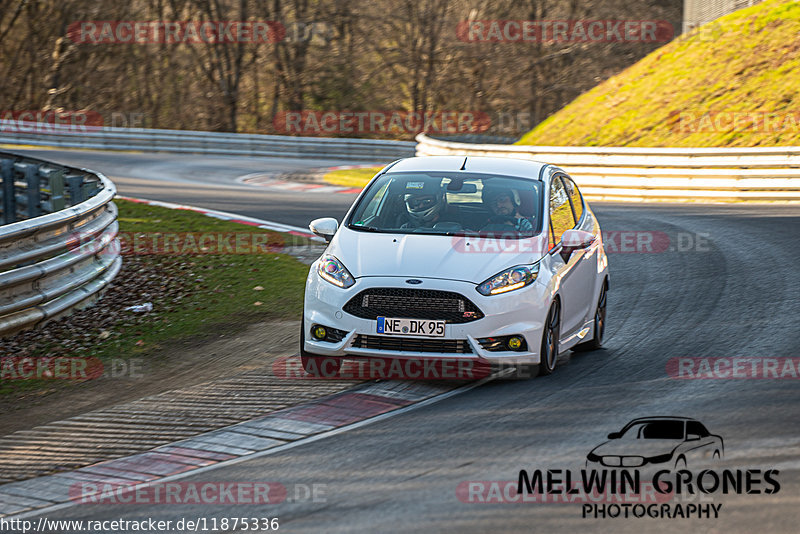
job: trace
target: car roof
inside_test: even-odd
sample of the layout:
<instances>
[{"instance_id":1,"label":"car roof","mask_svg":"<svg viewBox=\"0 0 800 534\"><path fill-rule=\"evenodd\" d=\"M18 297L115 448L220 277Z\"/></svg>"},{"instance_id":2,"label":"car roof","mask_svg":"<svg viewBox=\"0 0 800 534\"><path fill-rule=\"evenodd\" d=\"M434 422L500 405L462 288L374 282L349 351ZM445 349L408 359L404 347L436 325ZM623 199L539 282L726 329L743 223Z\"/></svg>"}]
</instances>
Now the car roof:
<instances>
[{"instance_id":1,"label":"car roof","mask_svg":"<svg viewBox=\"0 0 800 534\"><path fill-rule=\"evenodd\" d=\"M540 179L541 170L549 164L535 161L507 158L468 156L426 156L408 158L400 160L390 167L387 172L440 171L456 172L461 171L465 172L495 174L538 180Z\"/></svg>"},{"instance_id":2,"label":"car roof","mask_svg":"<svg viewBox=\"0 0 800 534\"><path fill-rule=\"evenodd\" d=\"M687 417L677 416L654 416L652 417L644 417L635 419L630 421L626 426L634 423L648 421L668 420L679 421L697 421L696 419Z\"/></svg>"}]
</instances>

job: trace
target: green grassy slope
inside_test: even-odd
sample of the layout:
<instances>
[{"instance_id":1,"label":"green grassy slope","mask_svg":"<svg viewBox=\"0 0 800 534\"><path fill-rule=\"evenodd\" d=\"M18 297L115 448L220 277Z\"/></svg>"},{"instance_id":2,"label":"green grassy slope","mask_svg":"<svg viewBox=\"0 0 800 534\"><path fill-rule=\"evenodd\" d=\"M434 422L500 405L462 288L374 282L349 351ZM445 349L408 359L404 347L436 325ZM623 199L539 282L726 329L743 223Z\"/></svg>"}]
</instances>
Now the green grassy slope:
<instances>
[{"instance_id":1,"label":"green grassy slope","mask_svg":"<svg viewBox=\"0 0 800 534\"><path fill-rule=\"evenodd\" d=\"M529 145L646 146L773 146L800 145L800 3L792 0L769 0L749 8L738 11L679 38L654 52L628 69L581 96L528 133L517 143Z\"/></svg>"}]
</instances>

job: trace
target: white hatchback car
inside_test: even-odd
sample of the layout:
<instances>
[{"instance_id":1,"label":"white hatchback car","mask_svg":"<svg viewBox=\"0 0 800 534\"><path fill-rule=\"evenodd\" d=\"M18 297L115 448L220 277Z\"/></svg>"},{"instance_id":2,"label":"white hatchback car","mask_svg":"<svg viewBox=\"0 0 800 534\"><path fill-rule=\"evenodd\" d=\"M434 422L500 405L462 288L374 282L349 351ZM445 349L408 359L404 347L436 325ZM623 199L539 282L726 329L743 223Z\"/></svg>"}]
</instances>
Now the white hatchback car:
<instances>
[{"instance_id":1,"label":"white hatchback car","mask_svg":"<svg viewBox=\"0 0 800 534\"><path fill-rule=\"evenodd\" d=\"M324 254L312 265L306 283L300 347L303 366L310 373L337 371L345 358L436 359L465 359L477 364L507 364L516 368L538 366L538 374L552 374L560 351L600 348L606 323L607 261L598 222L573 180L560 168L537 162L502 158L445 156L408 158L394 162L380 171L357 198L341 225L333 218L316 219L309 228L330 242Z\"/></svg>"}]
</instances>

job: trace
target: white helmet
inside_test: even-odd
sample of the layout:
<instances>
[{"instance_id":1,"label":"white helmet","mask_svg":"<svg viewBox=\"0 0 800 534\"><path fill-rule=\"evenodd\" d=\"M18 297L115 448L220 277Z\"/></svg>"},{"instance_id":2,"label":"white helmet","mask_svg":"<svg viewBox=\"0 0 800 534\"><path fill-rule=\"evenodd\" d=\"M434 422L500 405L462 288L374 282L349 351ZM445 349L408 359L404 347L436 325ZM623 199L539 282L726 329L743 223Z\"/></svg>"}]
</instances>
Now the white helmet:
<instances>
[{"instance_id":1,"label":"white helmet","mask_svg":"<svg viewBox=\"0 0 800 534\"><path fill-rule=\"evenodd\" d=\"M444 211L446 204L445 190L441 185L431 181L423 182L410 182L407 186L407 191L412 184L421 186L412 190L414 191L406 193L404 198L408 214L411 219L418 223L428 223L432 222Z\"/></svg>"}]
</instances>

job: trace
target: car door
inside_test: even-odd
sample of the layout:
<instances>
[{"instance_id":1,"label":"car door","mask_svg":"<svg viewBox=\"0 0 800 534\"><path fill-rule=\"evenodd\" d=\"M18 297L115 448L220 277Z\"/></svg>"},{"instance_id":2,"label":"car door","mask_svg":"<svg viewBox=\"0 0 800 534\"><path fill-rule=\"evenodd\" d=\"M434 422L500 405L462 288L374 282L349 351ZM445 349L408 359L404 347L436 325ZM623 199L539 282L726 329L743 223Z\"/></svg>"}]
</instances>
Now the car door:
<instances>
[{"instance_id":1,"label":"car door","mask_svg":"<svg viewBox=\"0 0 800 534\"><path fill-rule=\"evenodd\" d=\"M564 232L583 222L584 211L582 201L577 210L573 205L574 200L570 196L577 191L573 183L561 173L553 176L550 186L549 197L549 222L550 244L549 260L551 272L556 282L561 301L561 338L566 340L575 335L583 325L587 314L587 303L592 293L591 287L594 278L588 276L585 250L576 250L565 260L562 256L561 238Z\"/></svg>"},{"instance_id":2,"label":"car door","mask_svg":"<svg viewBox=\"0 0 800 534\"><path fill-rule=\"evenodd\" d=\"M598 292L597 255L599 251L599 240L586 248L573 251L569 260L570 264L574 263L572 284L576 292L576 326L579 330L585 322L593 317ZM564 186L569 199L575 223L574 228L589 232L594 232L594 223L591 213L587 211L578 187L571 178L563 174L560 177Z\"/></svg>"},{"instance_id":3,"label":"car door","mask_svg":"<svg viewBox=\"0 0 800 534\"><path fill-rule=\"evenodd\" d=\"M574 220L568 197L562 181L558 175L554 175L550 183L548 198L549 210L549 225L548 229L549 237L549 251L547 259L556 290L560 296L561 302L561 335L562 339L571 335L575 327L575 321L577 292L573 282L573 274L575 263L565 262L560 253L561 249L561 237L565 231L574 226Z\"/></svg>"}]
</instances>

